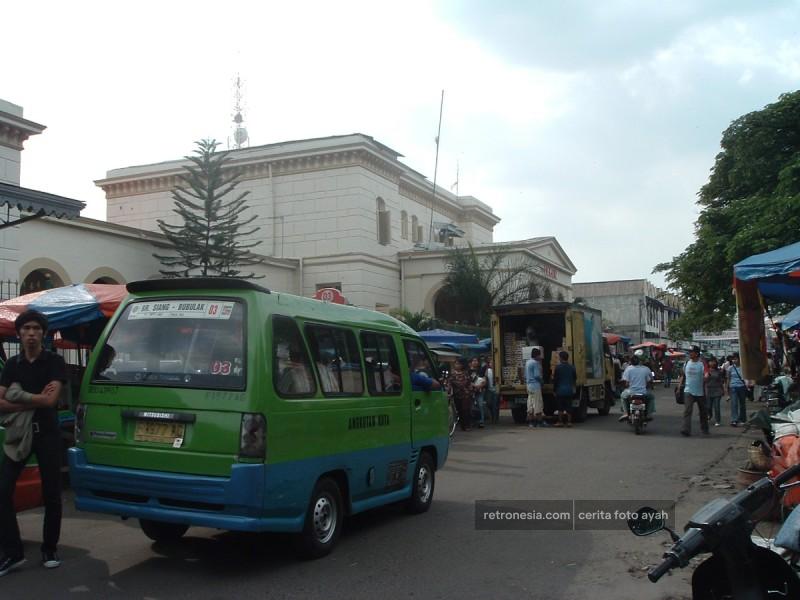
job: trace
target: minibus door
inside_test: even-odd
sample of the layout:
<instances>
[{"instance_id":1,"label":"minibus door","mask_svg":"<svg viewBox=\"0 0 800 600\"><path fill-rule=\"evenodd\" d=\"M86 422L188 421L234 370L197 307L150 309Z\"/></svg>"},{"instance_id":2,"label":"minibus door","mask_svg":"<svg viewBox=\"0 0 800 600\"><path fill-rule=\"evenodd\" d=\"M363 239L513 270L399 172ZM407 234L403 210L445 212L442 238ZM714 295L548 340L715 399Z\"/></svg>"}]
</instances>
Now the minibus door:
<instances>
[{"instance_id":1,"label":"minibus door","mask_svg":"<svg viewBox=\"0 0 800 600\"><path fill-rule=\"evenodd\" d=\"M411 381L411 439L414 446L423 441L430 440L447 434L447 402L445 394L437 390L426 391L422 386L413 384L414 371L418 370L432 379L437 380L435 364L431 359L426 347L420 342L413 340L404 340L404 348L407 360L409 377Z\"/></svg>"}]
</instances>

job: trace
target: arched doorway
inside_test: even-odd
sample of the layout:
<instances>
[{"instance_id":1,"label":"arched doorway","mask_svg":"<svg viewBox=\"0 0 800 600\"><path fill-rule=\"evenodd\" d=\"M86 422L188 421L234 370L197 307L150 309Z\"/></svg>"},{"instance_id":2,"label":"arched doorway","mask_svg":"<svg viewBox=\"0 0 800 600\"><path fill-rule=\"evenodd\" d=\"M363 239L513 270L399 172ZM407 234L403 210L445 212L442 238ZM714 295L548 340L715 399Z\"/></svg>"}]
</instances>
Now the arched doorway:
<instances>
[{"instance_id":1,"label":"arched doorway","mask_svg":"<svg viewBox=\"0 0 800 600\"><path fill-rule=\"evenodd\" d=\"M20 295L31 293L63 286L64 282L59 275L50 269L41 268L31 271L25 278L20 287Z\"/></svg>"},{"instance_id":2,"label":"arched doorway","mask_svg":"<svg viewBox=\"0 0 800 600\"><path fill-rule=\"evenodd\" d=\"M112 278L113 277L104 276L96 279L91 283L100 284L118 284L119 282Z\"/></svg>"}]
</instances>

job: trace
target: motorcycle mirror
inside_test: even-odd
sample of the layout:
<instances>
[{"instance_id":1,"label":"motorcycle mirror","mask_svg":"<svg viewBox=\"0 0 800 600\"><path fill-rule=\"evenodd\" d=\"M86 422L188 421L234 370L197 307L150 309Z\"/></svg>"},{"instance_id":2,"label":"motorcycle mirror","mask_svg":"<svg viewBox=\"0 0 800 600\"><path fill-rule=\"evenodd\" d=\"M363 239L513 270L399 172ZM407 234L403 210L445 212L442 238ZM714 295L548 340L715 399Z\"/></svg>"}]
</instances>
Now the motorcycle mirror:
<instances>
[{"instance_id":1,"label":"motorcycle mirror","mask_svg":"<svg viewBox=\"0 0 800 600\"><path fill-rule=\"evenodd\" d=\"M663 511L648 507L640 507L627 521L628 527L635 536L646 536L655 533L664 529L665 525Z\"/></svg>"}]
</instances>

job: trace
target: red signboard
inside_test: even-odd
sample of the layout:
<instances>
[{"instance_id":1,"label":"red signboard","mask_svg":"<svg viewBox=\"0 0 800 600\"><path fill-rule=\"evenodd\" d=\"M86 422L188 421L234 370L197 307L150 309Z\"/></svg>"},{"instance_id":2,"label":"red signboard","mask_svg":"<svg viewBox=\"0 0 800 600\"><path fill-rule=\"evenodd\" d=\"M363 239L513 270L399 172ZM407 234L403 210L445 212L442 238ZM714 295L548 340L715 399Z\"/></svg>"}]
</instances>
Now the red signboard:
<instances>
[{"instance_id":1,"label":"red signboard","mask_svg":"<svg viewBox=\"0 0 800 600\"><path fill-rule=\"evenodd\" d=\"M346 302L345 298L340 291L334 288L323 288L316 291L314 297L315 299L336 304L345 304Z\"/></svg>"}]
</instances>

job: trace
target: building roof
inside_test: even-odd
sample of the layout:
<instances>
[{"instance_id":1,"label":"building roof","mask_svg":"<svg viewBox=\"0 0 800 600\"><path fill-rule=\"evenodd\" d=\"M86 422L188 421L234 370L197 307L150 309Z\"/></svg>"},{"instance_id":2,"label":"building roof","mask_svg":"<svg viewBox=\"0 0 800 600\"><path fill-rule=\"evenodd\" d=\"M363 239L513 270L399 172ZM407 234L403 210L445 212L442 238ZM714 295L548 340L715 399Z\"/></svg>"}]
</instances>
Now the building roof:
<instances>
[{"instance_id":1,"label":"building roof","mask_svg":"<svg viewBox=\"0 0 800 600\"><path fill-rule=\"evenodd\" d=\"M387 172L401 180L402 185L425 197L425 203L430 201L433 185L426 177L398 160L402 155L368 135L355 133L349 134L289 141L227 151L231 159L230 166L245 169L266 164L291 164L309 161L308 166L312 168L325 168L331 156L342 153L365 153L370 157L369 162L380 165L379 170ZM95 184L104 189L109 198L109 193L125 196L135 193L137 182L154 179L159 186L184 172L184 167L190 164L188 159L179 159L109 170L105 179L96 180ZM436 203L462 213L473 213L492 226L500 221L490 206L471 196L458 196L437 185L436 192ZM153 186L144 186L143 191L153 191ZM245 172L243 179L250 178ZM256 169L258 176L264 176ZM119 194L120 186L123 191Z\"/></svg>"},{"instance_id":2,"label":"building roof","mask_svg":"<svg viewBox=\"0 0 800 600\"><path fill-rule=\"evenodd\" d=\"M33 218L45 216L52 216L58 218L72 219L78 217L81 210L86 207L84 202L44 192L0 182L0 206L8 206L25 213L32 213L16 220L0 222L0 228L16 225Z\"/></svg>"}]
</instances>

